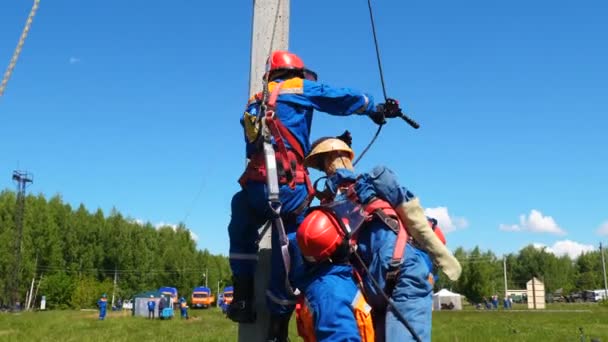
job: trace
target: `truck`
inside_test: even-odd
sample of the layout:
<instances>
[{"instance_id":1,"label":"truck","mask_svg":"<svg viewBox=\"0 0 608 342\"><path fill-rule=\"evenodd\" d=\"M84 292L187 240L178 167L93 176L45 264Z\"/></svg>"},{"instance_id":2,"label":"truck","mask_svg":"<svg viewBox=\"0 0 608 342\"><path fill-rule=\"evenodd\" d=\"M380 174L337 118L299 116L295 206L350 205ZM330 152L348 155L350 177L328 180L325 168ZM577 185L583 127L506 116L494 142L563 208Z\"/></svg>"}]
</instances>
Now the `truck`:
<instances>
[{"instance_id":1,"label":"truck","mask_svg":"<svg viewBox=\"0 0 608 342\"><path fill-rule=\"evenodd\" d=\"M221 308L223 313L225 314L227 310L228 307L232 301L233 297L233 286L228 286L223 289L223 291L219 296L220 298L218 299L219 305Z\"/></svg>"},{"instance_id":2,"label":"truck","mask_svg":"<svg viewBox=\"0 0 608 342\"><path fill-rule=\"evenodd\" d=\"M607 291L604 289L598 289L596 290L588 290L584 292L584 298L586 301L595 302L599 302L604 300L608 300Z\"/></svg>"},{"instance_id":3,"label":"truck","mask_svg":"<svg viewBox=\"0 0 608 342\"><path fill-rule=\"evenodd\" d=\"M209 308L215 300L215 299L211 292L210 288L202 286L196 286L193 290L191 297L191 304L193 308Z\"/></svg>"}]
</instances>

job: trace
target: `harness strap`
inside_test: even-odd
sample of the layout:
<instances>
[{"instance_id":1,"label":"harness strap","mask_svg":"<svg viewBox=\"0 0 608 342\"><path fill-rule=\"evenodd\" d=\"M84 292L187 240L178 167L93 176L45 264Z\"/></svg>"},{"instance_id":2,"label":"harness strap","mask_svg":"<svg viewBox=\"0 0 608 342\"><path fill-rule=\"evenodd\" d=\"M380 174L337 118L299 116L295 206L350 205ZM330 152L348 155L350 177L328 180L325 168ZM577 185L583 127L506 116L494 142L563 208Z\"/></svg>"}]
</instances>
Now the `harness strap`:
<instances>
[{"instance_id":1,"label":"harness strap","mask_svg":"<svg viewBox=\"0 0 608 342\"><path fill-rule=\"evenodd\" d=\"M276 101L283 83L279 82L274 88L268 100L266 113L265 114L265 118L266 124L277 145L277 151L280 156L279 161L281 162L284 173L290 188L295 188L295 181L294 173L295 165L290 165L289 158L286 147L277 126L279 120L275 120L275 115Z\"/></svg>"},{"instance_id":2,"label":"harness strap","mask_svg":"<svg viewBox=\"0 0 608 342\"><path fill-rule=\"evenodd\" d=\"M393 249L393 254L389 263L385 281L385 293L390 297L395 287L397 278L400 274L401 268L404 258L405 247L409 240L409 234L396 213L389 203L380 199L373 199L368 205L364 206L364 210L368 215L378 217L388 228L394 232L397 236Z\"/></svg>"},{"instance_id":3,"label":"harness strap","mask_svg":"<svg viewBox=\"0 0 608 342\"><path fill-rule=\"evenodd\" d=\"M305 156L303 148L298 140L286 126L275 115L276 104L283 82L279 82L274 88L269 97L267 103L267 110L265 114L265 118L267 126L274 139L277 146L277 160L280 160L281 166L285 178L281 180L288 184L292 190L295 188L296 183L305 183L307 188L308 196L304 206L305 208L312 201L315 191L306 168L302 167ZM294 159L290 154L291 151L286 148L285 141L290 145L295 155ZM256 100L262 100L262 93L255 94ZM298 174L299 168L304 172L303 179ZM246 181L247 176L243 174L242 183Z\"/></svg>"}]
</instances>

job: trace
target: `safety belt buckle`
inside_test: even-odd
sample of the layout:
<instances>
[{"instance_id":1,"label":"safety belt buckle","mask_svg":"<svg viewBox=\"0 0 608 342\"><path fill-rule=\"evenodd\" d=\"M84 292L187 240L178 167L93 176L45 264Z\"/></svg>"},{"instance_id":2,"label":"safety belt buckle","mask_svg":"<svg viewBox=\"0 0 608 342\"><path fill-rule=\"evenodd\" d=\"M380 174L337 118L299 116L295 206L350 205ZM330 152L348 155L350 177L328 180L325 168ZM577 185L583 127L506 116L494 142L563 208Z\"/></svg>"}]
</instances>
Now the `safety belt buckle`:
<instances>
[{"instance_id":1,"label":"safety belt buckle","mask_svg":"<svg viewBox=\"0 0 608 342\"><path fill-rule=\"evenodd\" d=\"M375 209L374 214L378 216L392 231L398 234L400 228L399 221L396 219L384 213L385 212L381 209Z\"/></svg>"},{"instance_id":2,"label":"safety belt buckle","mask_svg":"<svg viewBox=\"0 0 608 342\"><path fill-rule=\"evenodd\" d=\"M392 282L396 280L400 272L400 270L401 260L397 260L393 259L389 264L388 271L387 270L386 278L387 282L391 281Z\"/></svg>"}]
</instances>

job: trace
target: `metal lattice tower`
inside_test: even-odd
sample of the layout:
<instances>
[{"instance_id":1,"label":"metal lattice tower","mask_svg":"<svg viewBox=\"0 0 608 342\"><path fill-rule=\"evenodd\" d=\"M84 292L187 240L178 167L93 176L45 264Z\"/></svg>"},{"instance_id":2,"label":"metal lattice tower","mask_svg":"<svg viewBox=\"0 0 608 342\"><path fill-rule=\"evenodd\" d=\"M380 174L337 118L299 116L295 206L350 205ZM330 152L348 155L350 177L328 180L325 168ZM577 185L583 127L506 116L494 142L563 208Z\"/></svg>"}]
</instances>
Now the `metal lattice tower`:
<instances>
[{"instance_id":1,"label":"metal lattice tower","mask_svg":"<svg viewBox=\"0 0 608 342\"><path fill-rule=\"evenodd\" d=\"M17 302L19 302L19 286L21 271L21 245L23 230L23 221L25 206L25 191L28 184L33 182L33 176L24 171L13 171L12 179L17 183L17 199L15 215L15 239L14 252L15 256L14 263L14 269L11 275L11 281L8 287L10 298L10 304L11 310L17 310Z\"/></svg>"}]
</instances>

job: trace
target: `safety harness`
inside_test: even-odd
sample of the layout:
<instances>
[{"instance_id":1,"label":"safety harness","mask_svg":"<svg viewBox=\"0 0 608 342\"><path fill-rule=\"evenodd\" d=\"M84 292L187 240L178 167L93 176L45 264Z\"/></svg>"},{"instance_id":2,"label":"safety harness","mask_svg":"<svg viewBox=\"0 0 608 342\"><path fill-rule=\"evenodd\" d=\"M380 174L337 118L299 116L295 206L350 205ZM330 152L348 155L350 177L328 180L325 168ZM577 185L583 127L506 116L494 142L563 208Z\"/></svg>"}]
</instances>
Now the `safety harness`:
<instances>
[{"instance_id":1,"label":"safety harness","mask_svg":"<svg viewBox=\"0 0 608 342\"><path fill-rule=\"evenodd\" d=\"M295 136L291 132L278 118L275 114L276 104L283 82L279 82L275 86L268 99L266 105L266 110L263 121L277 148L274 158L278 163L275 162L278 180L282 184L286 184L293 190L297 184L305 183L309 194L309 197L298 210L300 211L306 207L314 195L314 190L309 175L308 171L304 166L305 153L301 145ZM268 169L266 165L265 155L261 153L256 153L251 159L245 171L238 181L244 187L248 181L267 181L268 173ZM263 93L259 92L255 96L256 101L263 101ZM292 149L287 149L284 141L288 142ZM262 135L264 128L262 127Z\"/></svg>"},{"instance_id":2,"label":"safety harness","mask_svg":"<svg viewBox=\"0 0 608 342\"><path fill-rule=\"evenodd\" d=\"M298 183L305 183L308 191L308 197L292 214L296 215L307 207L315 194L307 170L304 166L304 152L302 146L289 130L281 122L276 115L276 104L283 82L278 82L265 103L263 93L256 94L255 99L262 102L263 112L259 114L258 127L260 133L256 142L262 142L263 148L263 153L257 153L252 157L239 181L242 187L246 186L247 182L251 180L261 182L265 181L268 188L268 203L272 213L272 224L278 234L284 268L287 276L290 272L289 242L281 215L282 204L279 197L279 184L286 184L293 190ZM285 286L291 292L293 291L286 276ZM288 150L285 144L285 139L294 150ZM273 139L276 146L276 151L272 144Z\"/></svg>"},{"instance_id":3,"label":"safety harness","mask_svg":"<svg viewBox=\"0 0 608 342\"><path fill-rule=\"evenodd\" d=\"M396 284L404 258L405 247L409 240L410 242L410 237L405 226L402 223L395 211L387 201L377 198L371 201L362 207L368 218L367 220L370 221L376 218L380 219L388 228L394 232L397 236L393 249L391 260L389 263L385 281L385 285L384 292L390 297Z\"/></svg>"},{"instance_id":4,"label":"safety harness","mask_svg":"<svg viewBox=\"0 0 608 342\"><path fill-rule=\"evenodd\" d=\"M396 234L397 238L394 245L391 259L388 266L388 270L386 275L384 292L389 296L391 295L399 275L404 258L405 247L408 242L413 242L408 233L407 228L403 225L396 212L388 202L382 199L375 197L366 204L361 204L354 188L355 183L349 182L340 186L338 192L345 192L346 197L351 201L356 204L365 215L365 222L370 223L375 217L380 220L392 231ZM353 245L357 243L357 239L360 229L365 229L364 225L347 232L350 236L350 244ZM321 204L326 204L330 203L334 200L334 196L327 196L321 199ZM342 224L341 217L336 221Z\"/></svg>"}]
</instances>

